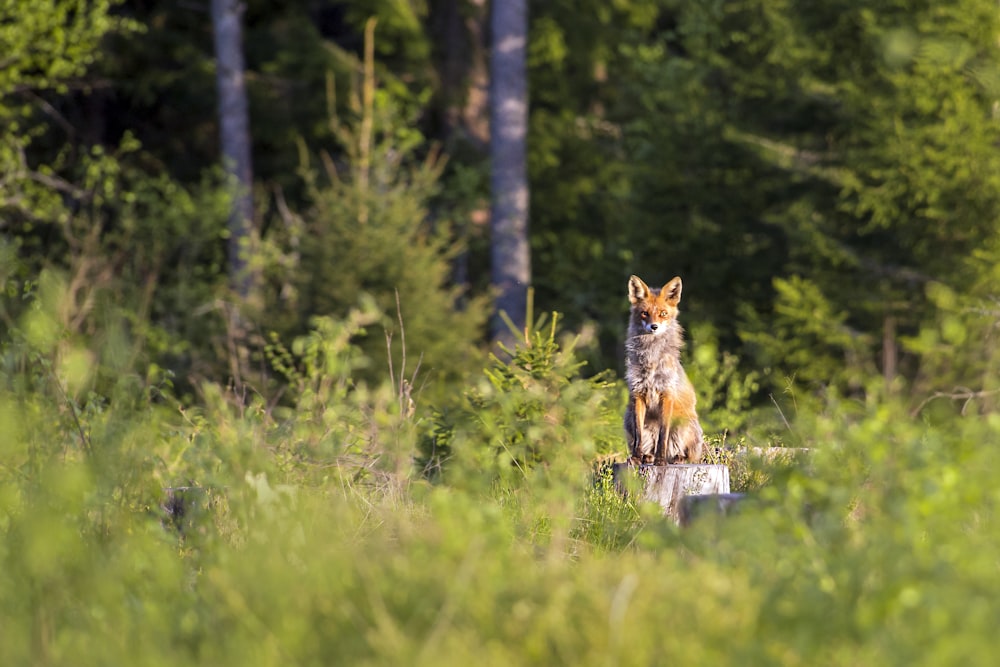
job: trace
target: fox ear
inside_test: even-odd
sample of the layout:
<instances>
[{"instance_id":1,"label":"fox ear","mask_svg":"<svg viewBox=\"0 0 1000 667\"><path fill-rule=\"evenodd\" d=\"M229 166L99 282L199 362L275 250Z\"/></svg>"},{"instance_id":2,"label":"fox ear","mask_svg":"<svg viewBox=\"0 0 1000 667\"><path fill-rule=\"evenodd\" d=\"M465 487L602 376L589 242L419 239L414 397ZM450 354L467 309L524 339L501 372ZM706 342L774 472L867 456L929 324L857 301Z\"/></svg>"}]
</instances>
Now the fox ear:
<instances>
[{"instance_id":1,"label":"fox ear","mask_svg":"<svg viewBox=\"0 0 1000 667\"><path fill-rule=\"evenodd\" d=\"M641 300L645 299L650 295L650 290L646 283L642 281L639 277L632 275L629 280L628 285L628 294L630 303L634 304Z\"/></svg>"},{"instance_id":2,"label":"fox ear","mask_svg":"<svg viewBox=\"0 0 1000 667\"><path fill-rule=\"evenodd\" d=\"M678 276L669 281L661 290L661 296L665 297L669 304L675 306L679 303L682 291L682 282L680 277Z\"/></svg>"}]
</instances>

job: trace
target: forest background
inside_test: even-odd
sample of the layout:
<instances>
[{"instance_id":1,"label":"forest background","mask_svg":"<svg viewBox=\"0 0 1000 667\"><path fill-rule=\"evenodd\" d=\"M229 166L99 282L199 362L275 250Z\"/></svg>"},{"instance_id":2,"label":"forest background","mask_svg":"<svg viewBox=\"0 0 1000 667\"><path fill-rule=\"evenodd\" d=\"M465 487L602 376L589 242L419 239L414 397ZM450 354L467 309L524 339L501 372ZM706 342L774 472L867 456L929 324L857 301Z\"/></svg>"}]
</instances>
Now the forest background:
<instances>
[{"instance_id":1,"label":"forest background","mask_svg":"<svg viewBox=\"0 0 1000 667\"><path fill-rule=\"evenodd\" d=\"M433 661L646 663L668 657L699 663L940 664L992 655L997 584L993 519L1000 382L1000 10L991 2L577 0L528 3L527 60L531 312L516 314L519 350L490 357L495 324L490 225L490 5L480 0L248 1L241 13L253 163L253 226L239 244L246 272L233 275L230 216L237 196L220 154L216 65L209 2L8 2L0 10L0 342L2 354L0 548L5 663L206 662ZM763 508L726 524L680 532L610 490L599 464L624 453L620 374L628 276L634 272L652 284L683 276L682 322L690 334L685 358L718 459L732 464L740 488L759 491ZM809 447L810 465L775 468L737 458L739 445ZM624 640L627 627L666 626L679 604L689 606L697 634Z\"/></svg>"}]
</instances>

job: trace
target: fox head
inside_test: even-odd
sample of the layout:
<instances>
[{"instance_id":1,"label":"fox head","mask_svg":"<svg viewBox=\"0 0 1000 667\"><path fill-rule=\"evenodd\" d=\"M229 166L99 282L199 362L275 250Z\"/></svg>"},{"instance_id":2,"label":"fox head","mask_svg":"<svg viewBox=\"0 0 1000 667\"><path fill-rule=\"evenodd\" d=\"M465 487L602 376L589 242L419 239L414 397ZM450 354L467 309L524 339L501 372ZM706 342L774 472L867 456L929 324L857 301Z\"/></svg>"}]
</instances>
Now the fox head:
<instances>
[{"instance_id":1,"label":"fox head","mask_svg":"<svg viewBox=\"0 0 1000 667\"><path fill-rule=\"evenodd\" d=\"M682 288L682 282L680 277L675 277L659 289L651 289L638 276L632 275L629 280L628 287L628 294L631 305L630 328L650 334L659 334L669 329L669 325L676 319Z\"/></svg>"}]
</instances>

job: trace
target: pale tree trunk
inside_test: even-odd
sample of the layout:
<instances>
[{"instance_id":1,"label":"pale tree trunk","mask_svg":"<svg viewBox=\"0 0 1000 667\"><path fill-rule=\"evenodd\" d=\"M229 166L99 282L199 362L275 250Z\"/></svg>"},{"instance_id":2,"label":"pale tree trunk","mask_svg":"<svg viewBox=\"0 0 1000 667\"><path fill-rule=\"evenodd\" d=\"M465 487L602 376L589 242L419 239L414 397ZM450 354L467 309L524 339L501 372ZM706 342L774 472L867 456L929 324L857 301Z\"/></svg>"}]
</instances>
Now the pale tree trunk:
<instances>
[{"instance_id":1,"label":"pale tree trunk","mask_svg":"<svg viewBox=\"0 0 1000 667\"><path fill-rule=\"evenodd\" d=\"M239 0L211 0L211 10L216 58L218 103L222 160L233 187L233 205L229 221L228 255L231 284L236 294L244 300L249 297L253 283L246 257L253 227L252 174L248 105L245 84L245 67L242 48L242 17L245 7Z\"/></svg>"},{"instance_id":2,"label":"pale tree trunk","mask_svg":"<svg viewBox=\"0 0 1000 667\"><path fill-rule=\"evenodd\" d=\"M530 252L528 234L528 205L529 197L526 168L526 148L528 113L526 54L528 27L527 0L493 0L491 12L492 59L491 63L490 136L492 179L491 244L491 281L497 292L496 311L506 313L519 331L524 329L527 300L527 289L530 283ZM508 344L517 339L499 317L493 317L492 332L494 340Z\"/></svg>"}]
</instances>

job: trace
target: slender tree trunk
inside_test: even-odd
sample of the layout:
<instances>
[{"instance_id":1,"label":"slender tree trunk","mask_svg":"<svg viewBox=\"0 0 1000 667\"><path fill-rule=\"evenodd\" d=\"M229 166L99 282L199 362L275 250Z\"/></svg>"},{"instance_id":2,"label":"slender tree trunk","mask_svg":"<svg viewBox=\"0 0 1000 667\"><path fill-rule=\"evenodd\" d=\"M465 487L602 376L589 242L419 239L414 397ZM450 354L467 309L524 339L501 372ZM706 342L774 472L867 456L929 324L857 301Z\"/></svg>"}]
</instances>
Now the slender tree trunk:
<instances>
[{"instance_id":1,"label":"slender tree trunk","mask_svg":"<svg viewBox=\"0 0 1000 667\"><path fill-rule=\"evenodd\" d=\"M217 81L221 152L225 168L233 187L233 205L229 222L228 256L231 282L235 292L245 300L249 297L253 282L247 264L246 254L253 227L252 172L248 106L244 77L245 67L242 48L242 17L245 7L239 0L211 0L211 9L217 67Z\"/></svg>"},{"instance_id":2,"label":"slender tree trunk","mask_svg":"<svg viewBox=\"0 0 1000 667\"><path fill-rule=\"evenodd\" d=\"M492 171L491 254L491 271L492 283L497 291L496 312L505 312L519 330L523 330L526 318L527 290L530 283L530 251L528 237L528 209L529 195L526 170L526 148L528 113L526 54L528 25L527 0L493 0L491 17L492 41L490 115L490 140ZM492 326L493 340L509 344L515 338L499 317L495 317Z\"/></svg>"}]
</instances>

